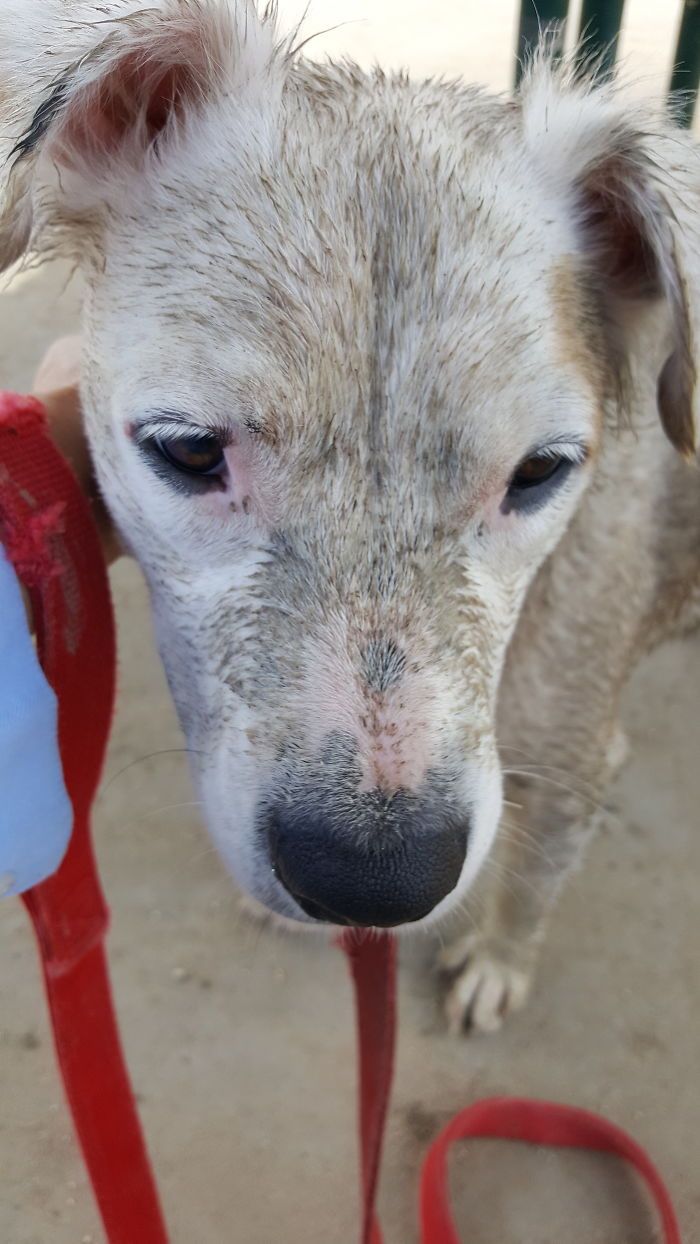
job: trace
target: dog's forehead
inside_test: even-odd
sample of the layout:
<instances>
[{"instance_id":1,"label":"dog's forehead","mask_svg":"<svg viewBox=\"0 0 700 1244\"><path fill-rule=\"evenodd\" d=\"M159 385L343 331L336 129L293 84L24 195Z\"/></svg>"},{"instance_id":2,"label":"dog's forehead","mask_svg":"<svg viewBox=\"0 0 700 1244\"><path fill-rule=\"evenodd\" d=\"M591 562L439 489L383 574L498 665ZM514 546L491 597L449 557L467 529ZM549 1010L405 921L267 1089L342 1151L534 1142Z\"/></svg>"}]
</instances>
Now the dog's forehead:
<instances>
[{"instance_id":1,"label":"dog's forehead","mask_svg":"<svg viewBox=\"0 0 700 1244\"><path fill-rule=\"evenodd\" d=\"M562 364L560 316L575 317L576 288L572 277L562 300L562 256L573 247L567 223L547 206L524 152L516 106L468 87L365 75L351 67L297 66L276 113L242 133L230 111L211 111L196 146L179 152L153 190L153 200L123 233L114 267L127 263L130 279L118 282L126 300L140 298L139 352L151 326L161 345L154 348L175 384L179 369L216 378L224 400L266 406L300 430L356 434L382 410L384 428L411 449L410 431L429 439L431 429L508 444L521 428L520 449L532 441L531 415L565 408L578 378ZM162 347L163 325L169 325L168 347Z\"/></svg>"}]
</instances>

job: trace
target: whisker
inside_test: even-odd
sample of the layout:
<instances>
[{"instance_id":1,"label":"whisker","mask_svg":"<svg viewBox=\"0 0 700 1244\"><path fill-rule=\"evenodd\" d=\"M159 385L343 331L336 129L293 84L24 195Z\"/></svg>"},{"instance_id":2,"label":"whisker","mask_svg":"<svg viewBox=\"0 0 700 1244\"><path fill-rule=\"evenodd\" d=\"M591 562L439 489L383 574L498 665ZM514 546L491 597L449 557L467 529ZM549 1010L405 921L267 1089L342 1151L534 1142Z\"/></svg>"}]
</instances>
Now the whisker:
<instances>
[{"instance_id":1,"label":"whisker","mask_svg":"<svg viewBox=\"0 0 700 1244\"><path fill-rule=\"evenodd\" d=\"M590 782L571 770L560 766L542 763L535 759L532 755L521 748L501 744L499 751L510 751L517 752L524 757L524 761L519 765L522 772L531 771L539 773L550 772L575 781L589 790L594 792L595 797L599 795L599 790ZM504 774L510 771L508 766L504 766Z\"/></svg>"},{"instance_id":2,"label":"whisker","mask_svg":"<svg viewBox=\"0 0 700 1244\"><path fill-rule=\"evenodd\" d=\"M199 749L193 749L186 747L178 747L158 750L136 758L128 763L115 774L111 776L104 786L101 787L98 797L98 799L103 797L117 779L134 766L156 757L167 755L176 754L207 755L208 753Z\"/></svg>"},{"instance_id":3,"label":"whisker","mask_svg":"<svg viewBox=\"0 0 700 1244\"><path fill-rule=\"evenodd\" d=\"M504 776L520 777L539 780L557 788L574 797L590 804L597 810L605 813L607 810L598 797L597 798L573 787L542 772L533 768L529 769L525 768L515 769L508 768L503 770Z\"/></svg>"},{"instance_id":4,"label":"whisker","mask_svg":"<svg viewBox=\"0 0 700 1244\"><path fill-rule=\"evenodd\" d=\"M499 839L507 845L516 847L541 860L554 870L557 866L553 858L544 848L541 844L530 836L530 841L517 830L513 833L506 825L504 834L499 827Z\"/></svg>"},{"instance_id":5,"label":"whisker","mask_svg":"<svg viewBox=\"0 0 700 1244\"><path fill-rule=\"evenodd\" d=\"M162 806L148 811L140 815L136 820L139 822L166 812L184 808L200 808L204 806L201 800L196 800L192 801L185 801Z\"/></svg>"},{"instance_id":6,"label":"whisker","mask_svg":"<svg viewBox=\"0 0 700 1244\"><path fill-rule=\"evenodd\" d=\"M540 892L537 886L523 874L506 866L500 861L494 859L485 861L482 870L496 879L508 892L515 900L519 898L518 890L509 882L510 878L520 886L524 886L534 894L539 897Z\"/></svg>"}]
</instances>

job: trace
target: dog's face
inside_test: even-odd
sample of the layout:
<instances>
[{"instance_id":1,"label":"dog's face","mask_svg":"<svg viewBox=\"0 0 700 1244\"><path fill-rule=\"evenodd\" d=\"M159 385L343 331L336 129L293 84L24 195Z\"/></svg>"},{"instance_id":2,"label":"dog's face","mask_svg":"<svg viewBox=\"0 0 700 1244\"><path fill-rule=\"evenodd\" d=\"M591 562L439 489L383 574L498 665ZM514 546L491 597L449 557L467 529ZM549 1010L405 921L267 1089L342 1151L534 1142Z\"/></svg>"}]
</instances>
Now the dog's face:
<instances>
[{"instance_id":1,"label":"dog's face","mask_svg":"<svg viewBox=\"0 0 700 1244\"><path fill-rule=\"evenodd\" d=\"M301 914L285 882L313 913L321 907L371 923L423 917L472 878L491 842L500 811L500 783L494 736L494 708L501 662L529 579L571 515L597 444L602 409L592 359L569 348L575 327L566 267L508 222L510 192L470 167L474 148L458 140L434 90L433 135L414 122L414 103L404 86L380 89L364 82L357 109L376 104L375 133L314 118L315 93L298 96L248 177L241 178L239 151L204 142L170 184L141 199L138 217L114 222L105 243L106 268L93 274L87 378L92 443L104 493L151 586L160 648L185 731L211 829L234 871L257 896L286 914ZM352 868L391 872L391 893L355 897L340 872ZM405 114L401 159L390 139L396 112ZM437 161L440 144L460 153ZM543 211L534 195L527 214Z\"/></svg>"},{"instance_id":2,"label":"dog's face","mask_svg":"<svg viewBox=\"0 0 700 1244\"><path fill-rule=\"evenodd\" d=\"M533 86L530 120L513 104L460 88L364 76L354 69L310 67L284 58L251 12L246 33L226 5L169 5L142 25L118 24L116 42L89 82L60 87L61 96L29 130L20 158L37 160L38 141L52 142L53 203L34 195L48 227L82 237L88 284L85 402L96 465L107 503L149 581L160 649L190 749L208 824L228 864L246 889L276 912L300 920L395 926L434 919L459 903L490 848L502 800L494 721L501 667L529 582L572 518L596 457L622 351L603 324L623 298L659 297L669 278L644 235L641 207L615 215L600 184L575 182L555 165L543 173L533 137L546 106ZM191 19L206 50L201 75L162 38L178 12L177 39L192 40ZM671 435L683 440L681 380L670 375L665 415ZM601 287L593 265L603 253L622 265L613 294ZM609 162L616 203L627 156L616 149ZM133 40L149 41L150 62L134 53ZM673 361L673 311L665 315Z\"/></svg>"}]
</instances>

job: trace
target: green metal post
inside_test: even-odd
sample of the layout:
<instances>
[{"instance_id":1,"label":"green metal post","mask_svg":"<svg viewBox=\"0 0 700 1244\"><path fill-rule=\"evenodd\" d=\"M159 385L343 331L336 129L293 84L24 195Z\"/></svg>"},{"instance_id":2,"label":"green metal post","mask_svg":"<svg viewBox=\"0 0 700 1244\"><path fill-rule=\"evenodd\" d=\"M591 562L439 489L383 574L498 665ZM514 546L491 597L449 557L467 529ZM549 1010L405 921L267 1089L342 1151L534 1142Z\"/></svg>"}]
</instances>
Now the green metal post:
<instances>
[{"instance_id":1,"label":"green metal post","mask_svg":"<svg viewBox=\"0 0 700 1244\"><path fill-rule=\"evenodd\" d=\"M677 114L680 122L688 128L692 124L698 89L700 82L700 0L685 0L674 61L674 67L669 89L670 93L678 91L690 92L682 98Z\"/></svg>"},{"instance_id":2,"label":"green metal post","mask_svg":"<svg viewBox=\"0 0 700 1244\"><path fill-rule=\"evenodd\" d=\"M522 0L520 13L515 80L517 85L521 76L523 63L531 52L538 44L541 32L554 23L565 24L568 14L569 0Z\"/></svg>"},{"instance_id":3,"label":"green metal post","mask_svg":"<svg viewBox=\"0 0 700 1244\"><path fill-rule=\"evenodd\" d=\"M590 60L599 65L603 75L608 76L612 73L616 57L625 0L583 0L578 49L579 59L584 63Z\"/></svg>"}]
</instances>

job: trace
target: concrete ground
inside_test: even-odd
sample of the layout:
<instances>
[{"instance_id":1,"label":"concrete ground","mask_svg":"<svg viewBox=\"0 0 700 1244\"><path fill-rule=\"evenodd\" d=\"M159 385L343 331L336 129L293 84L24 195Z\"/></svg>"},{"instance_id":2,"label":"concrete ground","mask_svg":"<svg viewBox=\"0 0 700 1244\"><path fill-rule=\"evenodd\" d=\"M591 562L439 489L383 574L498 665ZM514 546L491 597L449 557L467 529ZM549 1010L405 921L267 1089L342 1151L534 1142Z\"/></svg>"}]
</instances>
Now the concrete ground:
<instances>
[{"instance_id":1,"label":"concrete ground","mask_svg":"<svg viewBox=\"0 0 700 1244\"><path fill-rule=\"evenodd\" d=\"M347 979L338 952L316 940L288 938L250 924L202 829L190 790L181 739L152 643L145 593L135 566L122 562L112 573L120 640L120 700L94 827L97 849L113 917L110 950L116 996L129 1060L174 1244L351 1244L357 1238L353 1028ZM697 891L700 872L698 725L700 642L670 644L645 665L629 690L626 719L635 750L615 792L619 814L560 903L531 1006L498 1037L456 1041L442 1031L427 942L404 955L401 973L401 1039L382 1190L387 1244L409 1244L417 1239L415 1208L418 1164L432 1135L455 1110L480 1095L505 1092L546 1096L604 1111L651 1149L673 1190L688 1244L700 1239L700 1183L696 1137L700 1111L700 965ZM0 902L0 1241L9 1244L97 1244L103 1239L58 1086L32 940L19 902ZM473 1244L650 1244L658 1238L632 1179L609 1160L482 1144L462 1148L453 1161L452 1182L461 1237ZM56 267L19 280L0 299L0 385L25 387L44 344L76 323L78 291Z\"/></svg>"}]
</instances>

